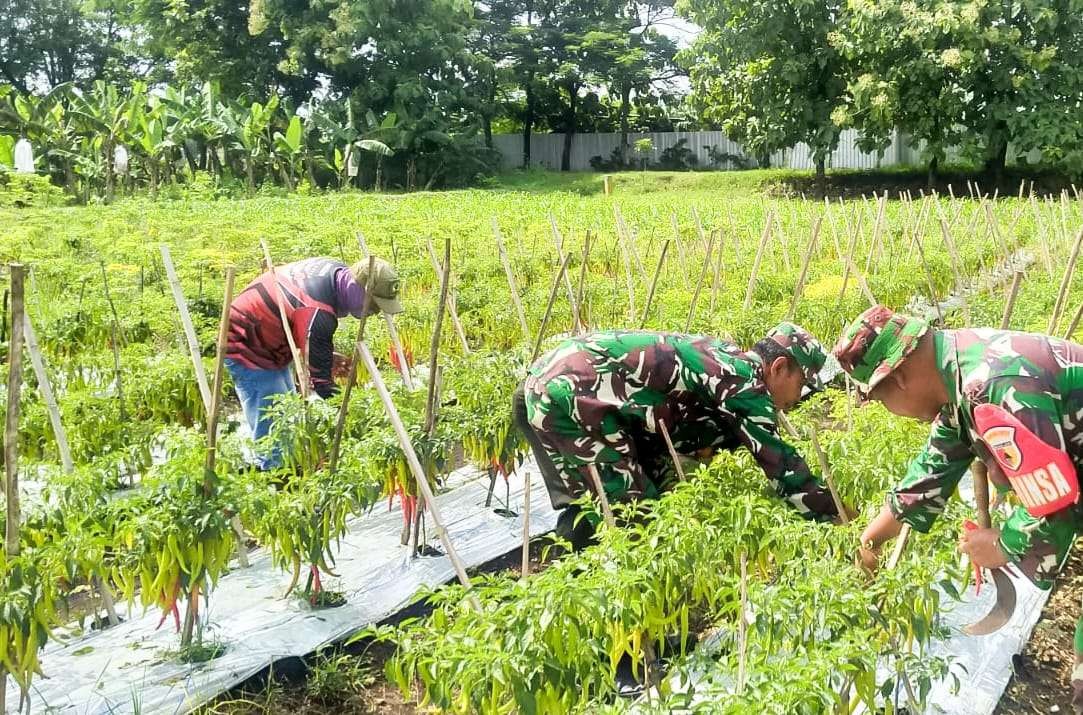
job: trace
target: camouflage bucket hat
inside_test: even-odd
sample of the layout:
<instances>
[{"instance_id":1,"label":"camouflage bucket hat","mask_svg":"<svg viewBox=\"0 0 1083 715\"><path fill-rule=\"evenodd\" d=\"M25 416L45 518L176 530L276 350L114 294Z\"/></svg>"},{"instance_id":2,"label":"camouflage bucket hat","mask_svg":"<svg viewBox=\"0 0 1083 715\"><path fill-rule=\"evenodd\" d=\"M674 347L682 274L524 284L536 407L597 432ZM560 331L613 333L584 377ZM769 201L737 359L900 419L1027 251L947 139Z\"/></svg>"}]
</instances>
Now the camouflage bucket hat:
<instances>
[{"instance_id":1,"label":"camouflage bucket hat","mask_svg":"<svg viewBox=\"0 0 1083 715\"><path fill-rule=\"evenodd\" d=\"M916 349L920 338L929 330L929 324L924 320L899 314L884 306L878 305L866 310L846 328L833 350L833 354L842 367L863 390L870 391Z\"/></svg>"},{"instance_id":2,"label":"camouflage bucket hat","mask_svg":"<svg viewBox=\"0 0 1083 715\"><path fill-rule=\"evenodd\" d=\"M820 343L805 329L795 324L788 322L783 322L771 329L766 336L780 345L790 357L797 362L805 378L805 385L812 391L818 391L823 389L823 381L820 374L824 371L828 356L826 351Z\"/></svg>"}]
</instances>

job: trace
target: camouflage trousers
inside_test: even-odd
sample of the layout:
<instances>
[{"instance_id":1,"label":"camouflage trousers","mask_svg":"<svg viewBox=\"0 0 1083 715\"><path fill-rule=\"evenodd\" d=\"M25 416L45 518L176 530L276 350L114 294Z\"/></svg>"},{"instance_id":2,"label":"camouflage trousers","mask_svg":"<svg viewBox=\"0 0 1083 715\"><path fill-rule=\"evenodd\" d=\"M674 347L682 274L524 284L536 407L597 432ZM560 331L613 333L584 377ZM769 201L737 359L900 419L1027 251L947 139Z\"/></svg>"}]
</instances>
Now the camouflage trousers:
<instances>
[{"instance_id":1,"label":"camouflage trousers","mask_svg":"<svg viewBox=\"0 0 1083 715\"><path fill-rule=\"evenodd\" d=\"M590 491L586 466L561 468L556 461L567 464L575 458L571 455L561 455L557 448L547 443L545 436L530 421L526 404L524 387L521 383L513 395L512 403L513 423L521 431L531 448L547 489L554 509L563 509L584 493ZM669 465L668 454L659 440L638 436L635 440L638 454L648 478L648 484L638 497L655 498L675 478L674 470ZM612 502L623 501L629 497L629 485L623 476L615 473L604 464L595 464L608 500Z\"/></svg>"}]
</instances>

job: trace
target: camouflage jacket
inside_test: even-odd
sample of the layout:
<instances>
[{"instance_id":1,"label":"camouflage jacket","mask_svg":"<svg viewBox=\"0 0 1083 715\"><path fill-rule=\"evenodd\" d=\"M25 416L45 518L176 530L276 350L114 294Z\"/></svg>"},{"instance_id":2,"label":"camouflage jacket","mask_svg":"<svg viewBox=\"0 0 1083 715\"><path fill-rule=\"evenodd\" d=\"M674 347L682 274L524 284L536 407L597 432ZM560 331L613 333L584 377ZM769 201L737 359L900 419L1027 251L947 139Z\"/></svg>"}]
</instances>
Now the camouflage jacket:
<instances>
[{"instance_id":1,"label":"camouflage jacket","mask_svg":"<svg viewBox=\"0 0 1083 715\"><path fill-rule=\"evenodd\" d=\"M988 465L990 482L1003 494L1011 490L1010 484L975 430L974 408L986 402L1002 407L1044 442L1069 454L1078 471L1083 459L1083 346L1034 334L986 329L940 331L933 335L939 372L948 390L949 402L933 423L928 443L912 462L902 483L888 495L888 504L895 516L922 532L929 529L976 455ZM1010 559L1038 585L1046 589L1062 565L1083 522L1083 511L1078 503L1041 519L1031 515L1019 505L1001 528L1001 546Z\"/></svg>"},{"instance_id":2,"label":"camouflage jacket","mask_svg":"<svg viewBox=\"0 0 1083 715\"><path fill-rule=\"evenodd\" d=\"M774 405L763 381L761 358L730 343L704 336L631 331L598 332L565 341L533 365L524 384L527 413L532 426L573 493L581 493L588 477L584 465L595 463L607 492L615 496L652 496L672 462L657 425L663 421L679 455L691 455L701 451L747 447L781 495L807 516L832 516L837 512L829 493L813 475L802 457L779 437Z\"/></svg>"}]
</instances>

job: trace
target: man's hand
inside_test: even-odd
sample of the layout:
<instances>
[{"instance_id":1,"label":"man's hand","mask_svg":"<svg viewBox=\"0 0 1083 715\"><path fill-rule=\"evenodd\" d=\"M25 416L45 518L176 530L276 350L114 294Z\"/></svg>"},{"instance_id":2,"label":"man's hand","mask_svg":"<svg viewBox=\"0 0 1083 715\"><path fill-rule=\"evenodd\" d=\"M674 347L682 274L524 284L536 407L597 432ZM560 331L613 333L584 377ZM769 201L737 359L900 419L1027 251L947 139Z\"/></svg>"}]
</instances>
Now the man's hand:
<instances>
[{"instance_id":1,"label":"man's hand","mask_svg":"<svg viewBox=\"0 0 1083 715\"><path fill-rule=\"evenodd\" d=\"M342 354L336 352L333 354L332 377L334 379L346 378L349 373L351 363L350 358Z\"/></svg>"},{"instance_id":2,"label":"man's hand","mask_svg":"<svg viewBox=\"0 0 1083 715\"><path fill-rule=\"evenodd\" d=\"M870 577L874 576L878 570L881 551L879 546L871 548L865 546L861 546L858 551L856 562Z\"/></svg>"},{"instance_id":3,"label":"man's hand","mask_svg":"<svg viewBox=\"0 0 1083 715\"><path fill-rule=\"evenodd\" d=\"M968 555L972 563L983 568L998 568L1008 563L1008 559L999 545L1000 535L1000 530L995 528L979 528L971 530L964 530L959 541L959 550Z\"/></svg>"}]
</instances>

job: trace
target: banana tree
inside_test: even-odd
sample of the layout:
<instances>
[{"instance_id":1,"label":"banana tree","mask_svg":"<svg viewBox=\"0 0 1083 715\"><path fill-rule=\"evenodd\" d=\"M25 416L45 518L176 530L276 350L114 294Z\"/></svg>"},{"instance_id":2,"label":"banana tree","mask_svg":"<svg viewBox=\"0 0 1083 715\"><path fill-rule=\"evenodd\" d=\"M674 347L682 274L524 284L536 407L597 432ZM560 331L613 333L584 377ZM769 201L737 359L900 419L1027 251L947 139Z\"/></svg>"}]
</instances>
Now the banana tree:
<instances>
[{"instance_id":1,"label":"banana tree","mask_svg":"<svg viewBox=\"0 0 1083 715\"><path fill-rule=\"evenodd\" d=\"M69 190L75 193L75 181L73 153L78 150L80 141L72 116L66 105L72 89L71 83L56 86L43 96L21 95L9 86L0 87L0 131L12 136L12 144L20 137L25 137L36 147L41 149L41 157L50 171L59 167Z\"/></svg>"},{"instance_id":2,"label":"banana tree","mask_svg":"<svg viewBox=\"0 0 1083 715\"><path fill-rule=\"evenodd\" d=\"M277 96L272 96L266 105L254 101L248 108L238 106L230 107L223 107L218 119L226 129L234 147L242 151L248 191L251 196L255 189L255 167L260 159L269 155L272 145L272 137L270 133L271 122L278 107L279 101Z\"/></svg>"},{"instance_id":3,"label":"banana tree","mask_svg":"<svg viewBox=\"0 0 1083 715\"><path fill-rule=\"evenodd\" d=\"M147 110L138 112L138 128L133 132L138 147L141 151L145 162L152 196L156 198L163 163L167 162L177 143L174 137L174 131L179 127L177 122L169 123L165 105L152 99L151 105Z\"/></svg>"},{"instance_id":4,"label":"banana tree","mask_svg":"<svg viewBox=\"0 0 1083 715\"><path fill-rule=\"evenodd\" d=\"M276 164L283 182L289 191L294 191L296 184L296 174L301 162L305 147L301 117L295 114L289 120L285 133L274 131L272 154L275 165Z\"/></svg>"},{"instance_id":5,"label":"banana tree","mask_svg":"<svg viewBox=\"0 0 1083 715\"><path fill-rule=\"evenodd\" d=\"M398 119L394 113L387 114L380 122L371 110L365 111L363 127L358 128L350 100L346 98L337 102L326 102L311 107L310 113L311 121L320 132L324 141L334 147L331 165L339 178L340 187L347 186L352 175L356 175L357 157L362 150L378 156L376 184L379 188L380 163L383 157L390 156L395 152L384 142L374 137L390 134Z\"/></svg>"},{"instance_id":6,"label":"banana tree","mask_svg":"<svg viewBox=\"0 0 1083 715\"><path fill-rule=\"evenodd\" d=\"M146 89L144 84L134 83L129 97L121 97L115 86L100 80L95 82L89 95L76 93L72 113L85 125L84 130L89 133L96 133L101 136L100 148L104 161L105 196L107 201L112 200L115 186L114 151L117 144L124 139L129 129L144 107L146 100Z\"/></svg>"}]
</instances>

